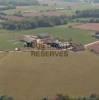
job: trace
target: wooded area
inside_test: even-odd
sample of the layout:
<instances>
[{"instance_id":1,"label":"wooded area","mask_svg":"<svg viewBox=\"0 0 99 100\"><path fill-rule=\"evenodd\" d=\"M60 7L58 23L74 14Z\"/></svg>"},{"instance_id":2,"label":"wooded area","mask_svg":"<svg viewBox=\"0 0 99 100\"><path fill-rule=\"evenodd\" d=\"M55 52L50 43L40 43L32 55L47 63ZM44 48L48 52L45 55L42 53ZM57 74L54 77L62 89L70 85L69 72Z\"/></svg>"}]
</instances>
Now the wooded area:
<instances>
[{"instance_id":1,"label":"wooded area","mask_svg":"<svg viewBox=\"0 0 99 100\"><path fill-rule=\"evenodd\" d=\"M40 27L52 27L56 25L60 25L67 24L67 22L66 17L62 16L50 16L52 17L44 16L40 16L42 17L37 17L26 19L21 20L23 21L10 20L6 20L3 22L1 22L2 27L3 29L16 30L28 29L32 29Z\"/></svg>"},{"instance_id":2,"label":"wooded area","mask_svg":"<svg viewBox=\"0 0 99 100\"><path fill-rule=\"evenodd\" d=\"M0 0L0 5L6 5L11 4L19 6L30 5L37 5L38 3L38 1L36 0Z\"/></svg>"}]
</instances>

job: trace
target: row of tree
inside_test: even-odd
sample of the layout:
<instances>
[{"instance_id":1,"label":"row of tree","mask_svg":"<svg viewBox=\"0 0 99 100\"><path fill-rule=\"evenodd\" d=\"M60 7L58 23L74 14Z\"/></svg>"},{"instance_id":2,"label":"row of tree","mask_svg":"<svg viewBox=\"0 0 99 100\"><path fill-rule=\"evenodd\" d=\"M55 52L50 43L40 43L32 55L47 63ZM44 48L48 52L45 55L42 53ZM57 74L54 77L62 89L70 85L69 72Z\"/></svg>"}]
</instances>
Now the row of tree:
<instances>
[{"instance_id":1,"label":"row of tree","mask_svg":"<svg viewBox=\"0 0 99 100\"><path fill-rule=\"evenodd\" d=\"M14 16L18 16L20 20L20 17L24 17L24 19L22 21L18 21L17 22L16 17L15 18L15 20L8 19L6 18L5 20L5 17L0 16L1 19L4 20L4 21L0 23L0 26L1 24L2 28L12 30L19 30L28 29L32 29L40 27L52 27L56 25L63 25L68 23L69 22L73 21L87 23L85 22L94 23L99 23L99 9L94 9L96 10L88 10L80 11L76 11L76 14L71 17L72 16L67 17L63 15L59 16L41 16L30 18L26 18L21 14L21 12L16 13ZM2 15L6 16L7 15L1 14ZM83 20L80 18L84 18Z\"/></svg>"},{"instance_id":2,"label":"row of tree","mask_svg":"<svg viewBox=\"0 0 99 100\"><path fill-rule=\"evenodd\" d=\"M32 29L40 27L52 27L56 25L60 25L67 24L67 18L63 16L52 16L50 17L46 16L42 16L40 17L36 17L31 19L27 19L20 21L15 21L7 20L3 22L0 23L2 27L2 28L12 30L19 30L28 29Z\"/></svg>"},{"instance_id":3,"label":"row of tree","mask_svg":"<svg viewBox=\"0 0 99 100\"><path fill-rule=\"evenodd\" d=\"M70 2L82 2L80 3L84 2L86 3L90 2L99 3L99 0L65 0L63 1Z\"/></svg>"},{"instance_id":4,"label":"row of tree","mask_svg":"<svg viewBox=\"0 0 99 100\"><path fill-rule=\"evenodd\" d=\"M39 5L38 0L0 0L0 5L4 5L11 4L18 6L33 5L38 5L38 3Z\"/></svg>"},{"instance_id":5,"label":"row of tree","mask_svg":"<svg viewBox=\"0 0 99 100\"><path fill-rule=\"evenodd\" d=\"M66 95L60 94L58 94L51 99L48 98L50 97L45 97L41 99L44 100L99 100L99 95L93 94L92 94L89 96L85 96L73 97ZM13 97L9 96L0 96L0 100L14 100Z\"/></svg>"},{"instance_id":6,"label":"row of tree","mask_svg":"<svg viewBox=\"0 0 99 100\"><path fill-rule=\"evenodd\" d=\"M79 18L83 17L86 18L91 17L98 18L99 16L99 9L93 9L89 10L85 10L81 11L77 10L76 13L77 14L73 17Z\"/></svg>"},{"instance_id":7,"label":"row of tree","mask_svg":"<svg viewBox=\"0 0 99 100\"><path fill-rule=\"evenodd\" d=\"M7 96L0 96L0 100L14 100L13 97Z\"/></svg>"},{"instance_id":8,"label":"row of tree","mask_svg":"<svg viewBox=\"0 0 99 100\"><path fill-rule=\"evenodd\" d=\"M9 4L9 5L4 6L0 7L0 11L4 10L15 9L16 9L16 6L14 5Z\"/></svg>"},{"instance_id":9,"label":"row of tree","mask_svg":"<svg viewBox=\"0 0 99 100\"><path fill-rule=\"evenodd\" d=\"M72 22L83 23L99 23L99 19L91 18L87 19L76 19L72 20Z\"/></svg>"},{"instance_id":10,"label":"row of tree","mask_svg":"<svg viewBox=\"0 0 99 100\"><path fill-rule=\"evenodd\" d=\"M67 95L57 94L57 95L52 98L54 99L50 99L47 97L45 97L41 100L99 100L99 96L95 95L97 94L92 94L89 96L85 96L73 97Z\"/></svg>"},{"instance_id":11,"label":"row of tree","mask_svg":"<svg viewBox=\"0 0 99 100\"><path fill-rule=\"evenodd\" d=\"M92 9L88 10L82 10L84 11L80 10L77 10L74 15L73 14L71 18L70 16L70 21L76 22L87 23L99 23L99 9Z\"/></svg>"}]
</instances>

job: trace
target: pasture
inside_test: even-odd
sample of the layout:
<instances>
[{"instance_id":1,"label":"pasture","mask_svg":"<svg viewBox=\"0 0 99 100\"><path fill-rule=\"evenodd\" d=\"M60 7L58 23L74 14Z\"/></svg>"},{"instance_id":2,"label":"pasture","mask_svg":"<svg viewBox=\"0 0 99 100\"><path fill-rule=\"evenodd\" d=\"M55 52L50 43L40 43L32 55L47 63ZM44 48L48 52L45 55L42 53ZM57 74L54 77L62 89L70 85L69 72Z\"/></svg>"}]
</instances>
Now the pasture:
<instances>
[{"instance_id":1,"label":"pasture","mask_svg":"<svg viewBox=\"0 0 99 100\"><path fill-rule=\"evenodd\" d=\"M82 31L78 29L75 29L69 28L66 26L57 26L57 27L41 28L39 28L31 30L15 31L11 31L0 29L0 50L9 50L7 49L11 50L17 47L23 47L22 43L20 43L18 39L19 39L19 37L25 34L33 34L31 35L35 34L44 33L48 33L52 35L53 37L62 39L67 40L71 39L71 37L74 42L79 42L83 44L86 44L91 42L96 41L96 39L92 37L91 31L87 31L83 30Z\"/></svg>"},{"instance_id":2,"label":"pasture","mask_svg":"<svg viewBox=\"0 0 99 100\"><path fill-rule=\"evenodd\" d=\"M35 57L31 56L29 52L25 52L0 53L0 94L3 95L8 95L14 97L14 100L42 100L40 99L44 96L53 96L57 94L57 93L68 94L74 96L88 95L92 93L99 93L99 77L98 79L99 74L98 69L99 71L99 56L98 56L88 51L84 51L86 52L74 53L69 53L69 56L67 57Z\"/></svg>"}]
</instances>

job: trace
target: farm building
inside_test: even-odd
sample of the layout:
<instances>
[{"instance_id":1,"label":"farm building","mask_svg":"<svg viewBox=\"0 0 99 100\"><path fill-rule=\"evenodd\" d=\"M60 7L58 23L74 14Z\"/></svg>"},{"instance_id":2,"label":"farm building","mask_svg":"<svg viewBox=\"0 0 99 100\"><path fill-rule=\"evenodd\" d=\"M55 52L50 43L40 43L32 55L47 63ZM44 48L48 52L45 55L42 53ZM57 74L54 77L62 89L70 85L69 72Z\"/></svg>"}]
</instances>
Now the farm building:
<instances>
[{"instance_id":1,"label":"farm building","mask_svg":"<svg viewBox=\"0 0 99 100\"><path fill-rule=\"evenodd\" d=\"M23 42L24 42L24 47L30 47L34 48L37 47L37 43L38 45L41 44L39 45L43 44L47 44L48 46L48 44L53 42L54 41L50 35L43 33L45 34L38 34L37 36L31 35L25 35L20 38L20 41Z\"/></svg>"},{"instance_id":2,"label":"farm building","mask_svg":"<svg viewBox=\"0 0 99 100\"><path fill-rule=\"evenodd\" d=\"M46 33L41 33L43 34L38 34L37 36L31 35L24 35L23 39L20 40L23 42L24 42L24 47L28 47L42 49L42 47L48 49L50 48L55 49L68 49L74 51L83 51L84 50L84 46L82 44L76 43L72 43L68 41L64 41L66 40L62 41L62 40L53 38L53 37Z\"/></svg>"},{"instance_id":3,"label":"farm building","mask_svg":"<svg viewBox=\"0 0 99 100\"><path fill-rule=\"evenodd\" d=\"M72 43L72 51L76 52L79 51L84 51L85 49L83 45L79 43Z\"/></svg>"}]
</instances>

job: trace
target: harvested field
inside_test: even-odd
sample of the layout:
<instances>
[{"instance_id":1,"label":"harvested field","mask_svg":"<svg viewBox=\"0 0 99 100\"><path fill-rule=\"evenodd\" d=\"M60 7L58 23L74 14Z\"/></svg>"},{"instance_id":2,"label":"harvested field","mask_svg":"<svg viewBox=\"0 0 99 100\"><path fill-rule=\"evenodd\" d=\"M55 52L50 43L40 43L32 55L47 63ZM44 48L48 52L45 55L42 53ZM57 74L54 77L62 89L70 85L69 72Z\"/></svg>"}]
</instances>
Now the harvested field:
<instances>
[{"instance_id":1,"label":"harvested field","mask_svg":"<svg viewBox=\"0 0 99 100\"><path fill-rule=\"evenodd\" d=\"M23 14L23 16L28 17L43 16L62 16L62 15L66 16L66 14L61 12L51 11L47 12L31 12L27 13L29 12Z\"/></svg>"},{"instance_id":2,"label":"harvested field","mask_svg":"<svg viewBox=\"0 0 99 100\"><path fill-rule=\"evenodd\" d=\"M1 18L2 19L15 21L21 21L25 19L24 17L14 16L0 16Z\"/></svg>"},{"instance_id":3,"label":"harvested field","mask_svg":"<svg viewBox=\"0 0 99 100\"><path fill-rule=\"evenodd\" d=\"M26 52L22 52L16 53L18 52L8 53L0 53L0 94L2 95L6 95L13 96L14 98L14 100L42 100L40 99L44 96L52 96L58 93L69 94L73 96L88 95L92 93L99 93L99 77L98 79L99 73L99 56L95 55L94 54L87 51L83 52L77 53L70 53L68 57L34 57L29 54L31 53Z\"/></svg>"},{"instance_id":4,"label":"harvested field","mask_svg":"<svg viewBox=\"0 0 99 100\"><path fill-rule=\"evenodd\" d=\"M85 23L87 24L82 24L74 25L73 28L81 29L82 30L86 30L99 31L99 23Z\"/></svg>"}]
</instances>

